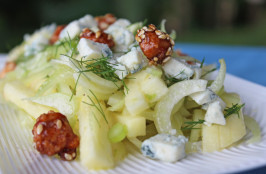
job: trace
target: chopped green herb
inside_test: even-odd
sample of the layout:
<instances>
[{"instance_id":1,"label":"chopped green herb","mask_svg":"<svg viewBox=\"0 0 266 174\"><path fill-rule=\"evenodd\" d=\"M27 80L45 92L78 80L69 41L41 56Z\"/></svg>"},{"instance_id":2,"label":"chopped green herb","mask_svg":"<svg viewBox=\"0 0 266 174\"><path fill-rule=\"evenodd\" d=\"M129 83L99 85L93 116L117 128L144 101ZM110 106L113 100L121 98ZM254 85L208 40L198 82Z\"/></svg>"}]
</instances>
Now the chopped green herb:
<instances>
[{"instance_id":1,"label":"chopped green herb","mask_svg":"<svg viewBox=\"0 0 266 174\"><path fill-rule=\"evenodd\" d=\"M109 57L104 57L97 59L93 59L85 61L79 61L82 66L83 64L84 70L79 70L79 72L77 73L92 72L101 77L107 80L111 81L119 88L117 84L115 83L119 82L123 82L122 83L125 87L125 88L128 92L128 89L123 79L121 80L117 74L116 75L115 71L122 71L114 67L119 65L112 63L111 63L108 61Z\"/></svg>"},{"instance_id":2,"label":"chopped green herb","mask_svg":"<svg viewBox=\"0 0 266 174\"><path fill-rule=\"evenodd\" d=\"M186 126L180 129L183 130L187 130L196 129L200 129L198 128L194 128L195 126L199 124L202 124L206 121L204 120L200 120L196 121L192 121L184 122L187 126Z\"/></svg>"},{"instance_id":3,"label":"chopped green herb","mask_svg":"<svg viewBox=\"0 0 266 174\"><path fill-rule=\"evenodd\" d=\"M202 68L204 64L205 60L205 56L201 62L200 67L201 68Z\"/></svg>"},{"instance_id":4,"label":"chopped green herb","mask_svg":"<svg viewBox=\"0 0 266 174\"><path fill-rule=\"evenodd\" d=\"M224 109L226 110L224 110L225 114L224 112L224 117L227 118L231 115L233 114L237 114L239 118L239 112L241 109L242 108L246 105L244 104L241 105L237 104L233 104L232 107ZM200 120L196 121L192 121L184 122L184 124L188 125L180 129L183 130L187 130L196 129L200 129L198 128L194 128L195 126L199 124L202 124L206 121L204 120Z\"/></svg>"},{"instance_id":5,"label":"chopped green herb","mask_svg":"<svg viewBox=\"0 0 266 174\"><path fill-rule=\"evenodd\" d=\"M228 108L225 108L224 112L225 110L224 117L226 118L233 114L237 114L239 118L239 112L241 109L242 108L246 105L244 104L241 105L237 104L233 104L232 107Z\"/></svg>"},{"instance_id":6,"label":"chopped green herb","mask_svg":"<svg viewBox=\"0 0 266 174\"><path fill-rule=\"evenodd\" d=\"M204 74L200 77L202 78L208 74L215 71L216 70L218 69L216 68L214 68L208 71Z\"/></svg>"},{"instance_id":7,"label":"chopped green herb","mask_svg":"<svg viewBox=\"0 0 266 174\"><path fill-rule=\"evenodd\" d=\"M120 71L114 67L118 65L116 64L111 63L108 61L107 60L111 58L109 57L104 57L96 59L87 60L83 61L84 57L81 58L81 60L78 60L72 57L77 53L77 42L72 43L70 37L69 38L65 40L68 44L70 48L71 52L71 55L63 55L69 58L72 64L76 67L78 71L77 72L84 75L87 79L89 79L85 74L85 72L90 72L94 73L99 76L107 80L112 81L119 89L119 85L118 87L117 82L122 82L126 90L127 92L128 90L128 89L123 79L121 80L115 72L116 70ZM70 99L71 100L72 99L76 89L76 87L79 79L79 77L75 83L75 87L73 91L72 90L72 95Z\"/></svg>"},{"instance_id":8,"label":"chopped green herb","mask_svg":"<svg viewBox=\"0 0 266 174\"><path fill-rule=\"evenodd\" d=\"M168 87L172 86L172 85L181 81L185 80L187 79L181 79L175 78L184 73L184 70L180 72L180 73L173 77L167 77L166 75L165 80Z\"/></svg>"},{"instance_id":9,"label":"chopped green herb","mask_svg":"<svg viewBox=\"0 0 266 174\"><path fill-rule=\"evenodd\" d=\"M83 103L87 104L87 105L95 107L98 111L99 113L100 111L100 113L103 117L107 124L108 124L108 122L106 118L106 116L97 97L96 96L91 90L89 90L93 97L92 99L88 94L87 96L91 102L91 104L83 101ZM95 99L96 103L94 102ZM94 97L94 100L93 99Z\"/></svg>"},{"instance_id":10,"label":"chopped green herb","mask_svg":"<svg viewBox=\"0 0 266 174\"><path fill-rule=\"evenodd\" d=\"M72 92L72 94L70 98L70 102L71 101L74 95L75 93L76 95L77 82L78 82L81 75L81 73L80 73L75 84L74 88Z\"/></svg>"}]
</instances>

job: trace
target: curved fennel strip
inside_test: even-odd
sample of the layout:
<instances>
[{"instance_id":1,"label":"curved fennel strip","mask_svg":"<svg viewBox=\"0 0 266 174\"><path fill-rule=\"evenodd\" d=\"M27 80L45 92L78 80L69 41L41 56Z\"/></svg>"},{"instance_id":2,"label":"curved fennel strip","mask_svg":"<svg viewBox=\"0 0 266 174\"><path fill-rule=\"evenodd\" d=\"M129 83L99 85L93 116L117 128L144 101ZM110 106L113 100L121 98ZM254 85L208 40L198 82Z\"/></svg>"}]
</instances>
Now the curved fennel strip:
<instances>
[{"instance_id":1,"label":"curved fennel strip","mask_svg":"<svg viewBox=\"0 0 266 174\"><path fill-rule=\"evenodd\" d=\"M261 140L261 133L259 125L256 121L257 120L255 120L251 117L244 115L244 118L246 126L252 133L253 136L247 141L248 144L260 142Z\"/></svg>"},{"instance_id":2,"label":"curved fennel strip","mask_svg":"<svg viewBox=\"0 0 266 174\"><path fill-rule=\"evenodd\" d=\"M219 61L220 63L220 67L218 75L210 87L211 90L217 94L220 90L222 87L224 83L226 72L226 65L224 59L220 59Z\"/></svg>"},{"instance_id":3,"label":"curved fennel strip","mask_svg":"<svg viewBox=\"0 0 266 174\"><path fill-rule=\"evenodd\" d=\"M115 90L116 90L123 85L122 84L119 80L119 82L115 82L115 83L109 80L107 80L97 75L92 72L85 72L81 74L90 81L91 81L96 84L96 85L101 86L106 89Z\"/></svg>"},{"instance_id":4,"label":"curved fennel strip","mask_svg":"<svg viewBox=\"0 0 266 174\"><path fill-rule=\"evenodd\" d=\"M155 112L154 122L159 133L168 133L172 130L171 119L170 119L172 111L175 105L184 97L196 92L204 91L206 88L207 84L207 80L186 80L188 81L183 81L175 84L170 87L168 93L156 104L154 114Z\"/></svg>"}]
</instances>

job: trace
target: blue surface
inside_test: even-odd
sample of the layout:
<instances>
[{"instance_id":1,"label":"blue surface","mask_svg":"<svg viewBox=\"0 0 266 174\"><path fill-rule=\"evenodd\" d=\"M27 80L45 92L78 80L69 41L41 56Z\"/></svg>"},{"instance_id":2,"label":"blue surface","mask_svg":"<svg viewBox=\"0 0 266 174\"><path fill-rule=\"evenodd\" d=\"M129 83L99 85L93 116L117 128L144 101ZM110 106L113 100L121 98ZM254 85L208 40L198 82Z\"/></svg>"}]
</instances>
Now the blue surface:
<instances>
[{"instance_id":1,"label":"blue surface","mask_svg":"<svg viewBox=\"0 0 266 174\"><path fill-rule=\"evenodd\" d=\"M227 66L227 72L229 73L245 79L261 85L266 86L266 47L255 47L233 46L210 45L194 44L190 44L176 43L175 49L179 49L184 53L188 54L192 57L202 60L205 57L205 64L218 63L219 58L224 58L226 62ZM253 169L243 172L238 173L240 174L266 174L266 166L255 169Z\"/></svg>"},{"instance_id":2,"label":"blue surface","mask_svg":"<svg viewBox=\"0 0 266 174\"><path fill-rule=\"evenodd\" d=\"M207 64L214 63L218 63L219 58L224 58L226 62L227 66L227 72L250 81L266 86L266 47L255 47L233 46L210 45L194 44L190 44L176 43L175 48L180 49L183 53L187 53L191 56L201 60L205 57L205 61Z\"/></svg>"}]
</instances>

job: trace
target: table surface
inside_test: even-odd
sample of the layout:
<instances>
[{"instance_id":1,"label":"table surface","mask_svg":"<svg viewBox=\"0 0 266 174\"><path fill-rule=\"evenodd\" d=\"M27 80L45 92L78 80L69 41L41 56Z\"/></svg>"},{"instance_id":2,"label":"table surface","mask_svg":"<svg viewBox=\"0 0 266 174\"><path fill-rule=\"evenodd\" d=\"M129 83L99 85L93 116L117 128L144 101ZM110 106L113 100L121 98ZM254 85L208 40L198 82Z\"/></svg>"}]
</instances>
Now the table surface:
<instances>
[{"instance_id":1,"label":"table surface","mask_svg":"<svg viewBox=\"0 0 266 174\"><path fill-rule=\"evenodd\" d=\"M245 79L261 85L266 86L266 77L265 79L266 71L266 47L255 47L233 46L209 45L196 44L192 44L176 43L175 48L180 50L185 53L200 60L204 58L207 64L212 63L218 63L219 58L224 58L226 62L227 66L227 72L229 73Z\"/></svg>"},{"instance_id":2,"label":"table surface","mask_svg":"<svg viewBox=\"0 0 266 174\"><path fill-rule=\"evenodd\" d=\"M224 58L226 62L227 66L227 72L229 73L250 81L261 85L266 87L266 47L255 47L233 46L212 45L192 44L176 43L175 48L180 49L183 53L187 53L191 56L201 60L205 57L205 63L207 64L214 63L218 63L219 58ZM266 173L266 166L259 168L250 170L242 173L243 174L262 174ZM4 61L3 60L4 54L0 54L0 62Z\"/></svg>"}]
</instances>

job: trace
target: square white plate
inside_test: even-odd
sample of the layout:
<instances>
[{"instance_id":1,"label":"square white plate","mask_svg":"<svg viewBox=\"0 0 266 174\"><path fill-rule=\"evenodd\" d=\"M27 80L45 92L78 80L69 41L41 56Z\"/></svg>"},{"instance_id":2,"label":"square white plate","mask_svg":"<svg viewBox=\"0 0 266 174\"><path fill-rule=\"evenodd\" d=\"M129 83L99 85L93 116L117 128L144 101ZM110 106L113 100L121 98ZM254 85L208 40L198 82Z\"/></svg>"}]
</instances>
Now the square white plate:
<instances>
[{"instance_id":1,"label":"square white plate","mask_svg":"<svg viewBox=\"0 0 266 174\"><path fill-rule=\"evenodd\" d=\"M253 117L259 124L261 128L262 140L260 143L248 145L244 143L236 147L226 149L220 152L208 153L203 154L201 153L190 155L186 158L176 163L165 163L152 160L146 158L136 151L132 150L126 159L114 169L105 171L89 171L87 170L77 162L65 162L58 159L40 155L32 146L30 139L32 139L31 131L23 129L17 118L17 112L3 102L0 105L0 173L23 173L27 174L34 173L44 174L61 173L110 173L114 174L137 173L156 173L160 174L165 173L227 173L238 172L266 165L266 88L262 86L258 85L228 74L225 81L225 87L228 92L237 92L241 97L245 105L244 113ZM0 62L2 60L0 54Z\"/></svg>"}]
</instances>

